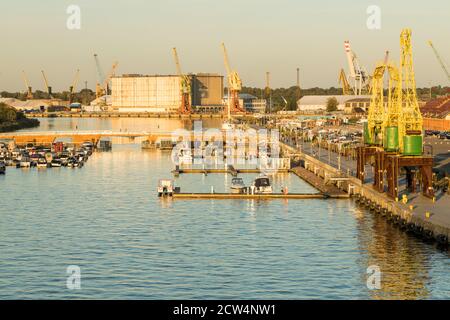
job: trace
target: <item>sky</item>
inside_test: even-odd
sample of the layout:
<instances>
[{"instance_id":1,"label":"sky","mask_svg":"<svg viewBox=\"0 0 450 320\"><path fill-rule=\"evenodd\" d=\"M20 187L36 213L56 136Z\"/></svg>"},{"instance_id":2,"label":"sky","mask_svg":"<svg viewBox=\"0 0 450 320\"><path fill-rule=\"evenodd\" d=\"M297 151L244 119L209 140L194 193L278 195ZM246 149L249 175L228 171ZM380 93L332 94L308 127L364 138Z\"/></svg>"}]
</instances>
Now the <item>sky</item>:
<instances>
[{"instance_id":1,"label":"sky","mask_svg":"<svg viewBox=\"0 0 450 320\"><path fill-rule=\"evenodd\" d=\"M79 89L87 84L89 88L94 88L97 76L93 54L97 53L106 74L114 61L120 62L116 73L175 74L176 70L171 51L171 47L177 47L183 72L205 72L225 74L220 42L226 43L231 65L240 75L244 86L264 87L266 71L271 72L271 87L288 87L296 84L296 67L300 68L301 88L338 86L338 74L341 68L348 72L343 42L348 39L362 66L371 72L378 61L383 60L385 51L389 49L391 58L399 63L399 35L403 27L411 28L417 86L448 85L448 81L427 42L431 39L442 57L450 67L450 1L445 0L251 0L2 0L0 4L0 91L25 91L21 71L25 70L34 90L45 90L40 70L44 69L53 91L68 90L76 71L80 69ZM78 5L81 11L80 29L71 30L67 28L67 20L72 16L66 12L69 5ZM369 29L367 8L372 5L380 7L380 29Z\"/></svg>"}]
</instances>

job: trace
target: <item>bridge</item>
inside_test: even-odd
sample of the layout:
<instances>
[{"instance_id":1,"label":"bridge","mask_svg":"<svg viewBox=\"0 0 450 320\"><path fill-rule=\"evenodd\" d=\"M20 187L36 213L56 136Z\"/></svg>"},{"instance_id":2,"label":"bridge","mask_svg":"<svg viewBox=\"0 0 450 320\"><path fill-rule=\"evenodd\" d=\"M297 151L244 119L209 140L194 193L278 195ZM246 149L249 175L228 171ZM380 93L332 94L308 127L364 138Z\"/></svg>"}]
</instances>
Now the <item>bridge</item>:
<instances>
[{"instance_id":1,"label":"bridge","mask_svg":"<svg viewBox=\"0 0 450 320\"><path fill-rule=\"evenodd\" d=\"M49 145L53 143L58 139L65 138L71 139L73 144L79 145L85 142L91 142L95 145L103 138L111 138L115 137L132 139L137 138L143 138L151 143L155 143L159 140L170 140L181 141L186 134L183 135L183 131L177 131L177 130L169 132L159 131L113 131L109 130L95 131L85 131L75 130L73 131L32 131L28 132L24 131L8 133L0 133L0 140L9 141L14 141L16 145L25 145L29 143L45 145ZM217 135L203 131L202 141L207 140L212 141L218 139ZM198 139L197 133L192 131L184 131L189 133L191 141ZM221 137L223 141L226 141L226 132L222 131L223 136ZM243 137L246 142L248 142L250 137L244 135ZM267 141L271 140L270 134L267 137ZM257 137L260 142L262 137Z\"/></svg>"},{"instance_id":2,"label":"bridge","mask_svg":"<svg viewBox=\"0 0 450 320\"><path fill-rule=\"evenodd\" d=\"M168 132L126 131L113 131L109 130L97 131L81 131L77 130L75 131L44 131L40 132L38 131L26 132L0 133L0 140L13 140L18 145L23 145L29 143L46 145L51 144L56 140L62 138L70 138L73 144L78 145L88 141L96 144L103 138L119 137L132 139L140 137L146 138L153 143L159 139L165 139L163 138L171 139L173 135L173 132Z\"/></svg>"}]
</instances>

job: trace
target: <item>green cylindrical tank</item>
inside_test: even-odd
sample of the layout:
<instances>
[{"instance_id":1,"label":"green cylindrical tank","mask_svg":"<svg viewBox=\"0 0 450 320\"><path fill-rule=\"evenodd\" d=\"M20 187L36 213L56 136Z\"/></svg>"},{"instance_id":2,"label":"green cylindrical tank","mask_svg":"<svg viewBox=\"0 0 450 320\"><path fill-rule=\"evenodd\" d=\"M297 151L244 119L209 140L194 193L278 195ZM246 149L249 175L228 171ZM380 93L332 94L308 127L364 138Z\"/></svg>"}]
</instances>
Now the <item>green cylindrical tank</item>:
<instances>
[{"instance_id":1,"label":"green cylindrical tank","mask_svg":"<svg viewBox=\"0 0 450 320\"><path fill-rule=\"evenodd\" d=\"M364 142L366 144L372 144L372 142L369 136L368 122L364 122L363 132Z\"/></svg>"},{"instance_id":2,"label":"green cylindrical tank","mask_svg":"<svg viewBox=\"0 0 450 320\"><path fill-rule=\"evenodd\" d=\"M388 151L397 151L399 147L399 140L398 127L388 127L385 129L384 142L384 146L387 152Z\"/></svg>"},{"instance_id":3,"label":"green cylindrical tank","mask_svg":"<svg viewBox=\"0 0 450 320\"><path fill-rule=\"evenodd\" d=\"M422 155L422 150L423 140L422 135L405 135L403 139L404 146L403 147L403 154L406 155Z\"/></svg>"}]
</instances>

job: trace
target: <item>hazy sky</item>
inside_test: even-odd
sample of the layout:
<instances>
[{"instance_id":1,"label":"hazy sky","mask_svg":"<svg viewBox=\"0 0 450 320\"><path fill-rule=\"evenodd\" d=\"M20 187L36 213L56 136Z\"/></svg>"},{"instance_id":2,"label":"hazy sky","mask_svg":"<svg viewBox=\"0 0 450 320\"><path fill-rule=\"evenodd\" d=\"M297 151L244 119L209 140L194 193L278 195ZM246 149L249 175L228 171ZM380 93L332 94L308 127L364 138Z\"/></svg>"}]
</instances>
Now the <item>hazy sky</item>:
<instances>
[{"instance_id":1,"label":"hazy sky","mask_svg":"<svg viewBox=\"0 0 450 320\"><path fill-rule=\"evenodd\" d=\"M349 40L362 65L371 71L377 61L383 59L385 50L390 50L392 59L399 60L399 33L403 27L412 27L416 76L419 87L447 83L446 78L426 41L431 38L444 60L450 65L450 1L446 0L271 0L35 0L2 0L0 4L1 15L0 91L25 90L20 70L26 70L33 90L44 88L40 70L45 69L51 86L57 91L68 88L77 68L81 69L79 88L88 80L88 87L93 88L97 76L93 55L97 52L106 73L115 59L119 61L118 73L175 74L175 68L171 53L172 46L177 47L184 72L211 72L225 74L220 44L222 40L226 43L232 65L240 74L244 85L264 87L266 71L271 71L271 87L287 87L295 84L297 67L301 68L301 87L319 87L337 86L338 73L341 67L348 69L343 47L344 40ZM66 28L67 8L71 3L81 7L81 30L70 30ZM381 30L369 30L365 24L369 15L365 12L370 4L381 7Z\"/></svg>"}]
</instances>

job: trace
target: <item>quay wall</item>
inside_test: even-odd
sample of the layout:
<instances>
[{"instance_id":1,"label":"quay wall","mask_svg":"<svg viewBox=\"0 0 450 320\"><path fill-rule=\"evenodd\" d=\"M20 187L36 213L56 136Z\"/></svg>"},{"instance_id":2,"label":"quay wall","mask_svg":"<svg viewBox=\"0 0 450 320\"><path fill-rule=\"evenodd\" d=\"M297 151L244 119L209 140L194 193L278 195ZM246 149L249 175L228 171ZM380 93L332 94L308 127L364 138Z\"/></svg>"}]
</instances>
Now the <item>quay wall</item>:
<instances>
[{"instance_id":1,"label":"quay wall","mask_svg":"<svg viewBox=\"0 0 450 320\"><path fill-rule=\"evenodd\" d=\"M374 209L377 213L386 212L386 218L393 218L421 229L424 231L431 231L435 239L438 236L445 236L448 242L450 235L450 224L444 222L432 216L427 217L426 212L419 212L413 208L387 196L387 193L381 193L372 188L372 184L363 184L360 180L325 163L290 146L280 142L281 151L284 156L291 156L294 163L299 160L302 161L305 168L324 180L325 184L329 183L333 183L341 190L345 191L350 195L371 203L370 209ZM446 213L442 212L441 215Z\"/></svg>"}]
</instances>

